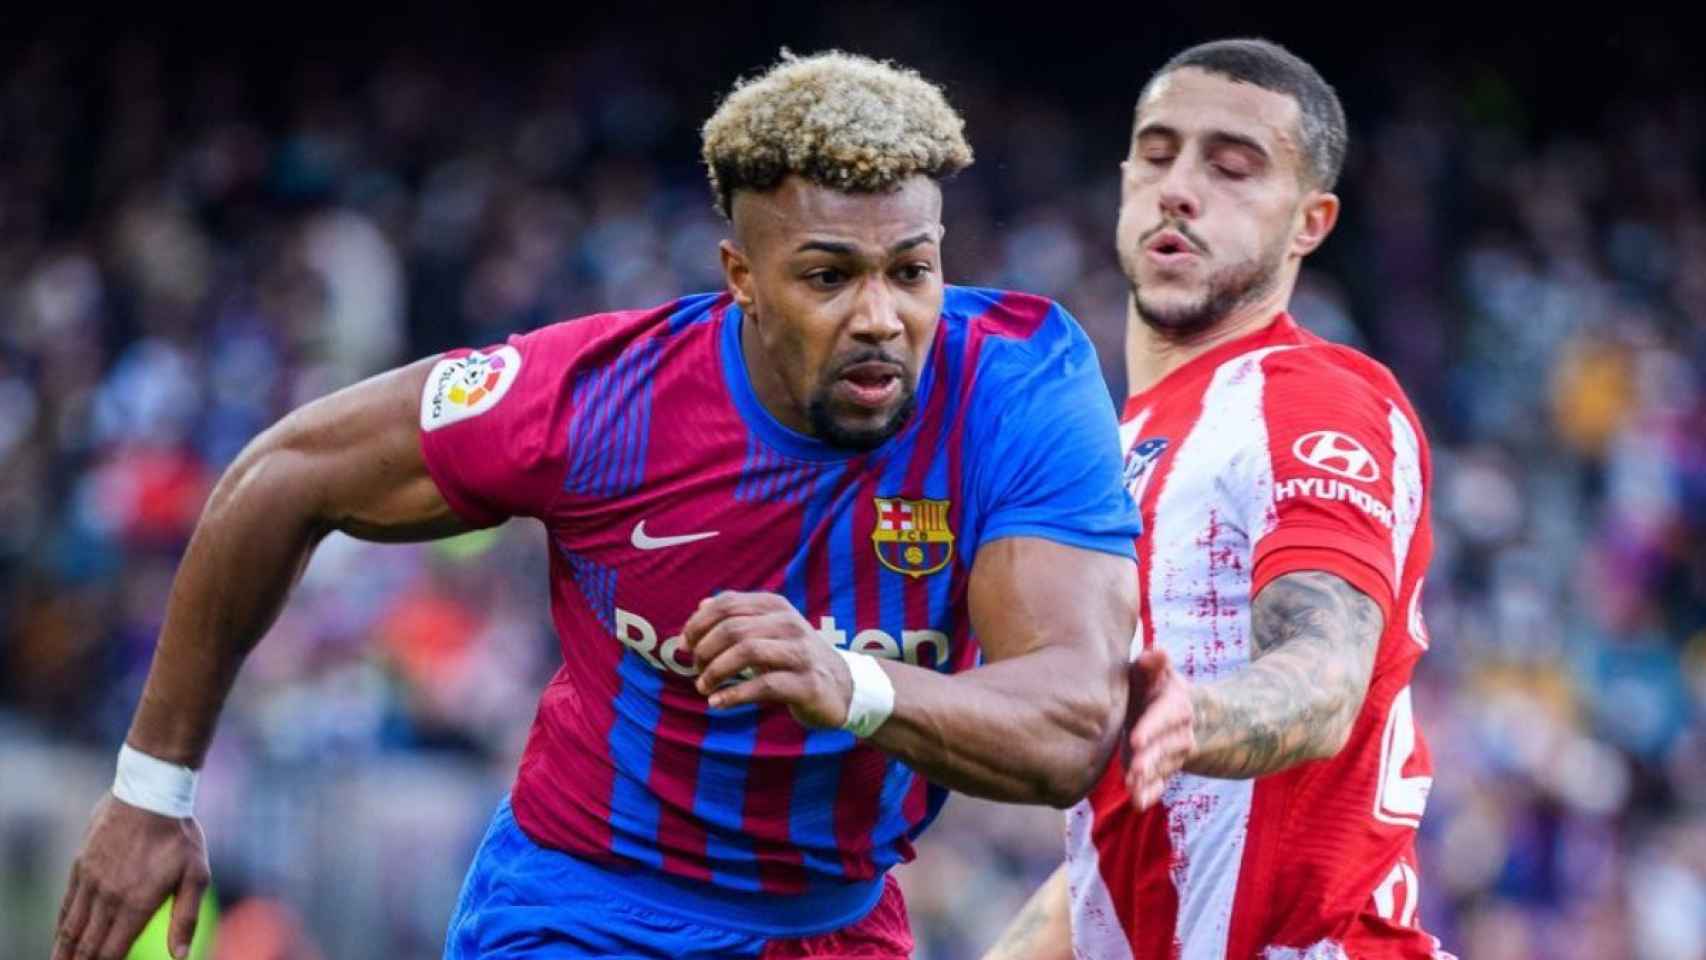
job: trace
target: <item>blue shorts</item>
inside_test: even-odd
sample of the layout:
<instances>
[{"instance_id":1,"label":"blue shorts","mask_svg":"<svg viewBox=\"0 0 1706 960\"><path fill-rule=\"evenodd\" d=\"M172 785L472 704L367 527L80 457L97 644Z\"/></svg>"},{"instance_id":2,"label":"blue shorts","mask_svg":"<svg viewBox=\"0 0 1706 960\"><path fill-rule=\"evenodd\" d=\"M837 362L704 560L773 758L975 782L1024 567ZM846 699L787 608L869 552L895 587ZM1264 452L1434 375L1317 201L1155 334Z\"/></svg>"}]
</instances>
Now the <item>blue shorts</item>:
<instances>
[{"instance_id":1,"label":"blue shorts","mask_svg":"<svg viewBox=\"0 0 1706 960\"><path fill-rule=\"evenodd\" d=\"M630 958L637 960L709 960L727 958L762 960L814 957L906 958L914 947L899 886L889 877L798 898L726 891L647 869L617 870L534 844L518 827L507 797L498 809L469 870L449 928L443 960L562 960L587 957Z\"/></svg>"}]
</instances>

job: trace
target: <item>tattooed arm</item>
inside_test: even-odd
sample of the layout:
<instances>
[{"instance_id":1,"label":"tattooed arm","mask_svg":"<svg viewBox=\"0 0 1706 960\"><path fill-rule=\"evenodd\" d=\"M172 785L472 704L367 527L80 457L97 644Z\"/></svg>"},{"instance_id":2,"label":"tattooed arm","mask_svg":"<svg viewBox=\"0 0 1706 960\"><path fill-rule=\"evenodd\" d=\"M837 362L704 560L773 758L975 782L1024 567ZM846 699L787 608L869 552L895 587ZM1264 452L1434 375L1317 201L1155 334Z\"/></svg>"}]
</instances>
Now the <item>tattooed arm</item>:
<instances>
[{"instance_id":1,"label":"tattooed arm","mask_svg":"<svg viewBox=\"0 0 1706 960\"><path fill-rule=\"evenodd\" d=\"M1302 570L1276 578L1260 591L1252 606L1252 661L1241 670L1211 682L1190 685L1164 661L1146 680L1147 689L1132 691L1146 704L1130 736L1131 758L1126 781L1140 810L1158 801L1166 779L1179 769L1209 777L1250 778L1277 772L1308 760L1332 757L1342 748L1359 713L1369 682L1385 617L1376 602L1333 574ZM1177 719L1185 702L1189 704L1189 727Z\"/></svg>"},{"instance_id":2,"label":"tattooed arm","mask_svg":"<svg viewBox=\"0 0 1706 960\"><path fill-rule=\"evenodd\" d=\"M1347 740L1367 690L1384 619L1378 604L1335 575L1307 570L1275 578L1252 603L1252 661L1243 671L1217 681L1195 686L1191 695L1196 750L1183 769L1200 775L1231 778L1254 777L1276 772L1304 761L1334 756Z\"/></svg>"},{"instance_id":3,"label":"tattooed arm","mask_svg":"<svg viewBox=\"0 0 1706 960\"><path fill-rule=\"evenodd\" d=\"M1192 684L1180 676L1160 649L1147 650L1130 665L1131 705L1137 717L1130 734L1127 785L1136 808L1145 809L1159 801L1166 780L1180 769L1208 777L1249 778L1274 773L1308 760L1332 757L1343 747L1363 703L1385 619L1377 603L1335 575L1313 570L1282 575L1265 586L1252 605L1252 661L1237 672L1208 683ZM1069 907L1064 867L1041 887L982 960L1053 960L1070 956Z\"/></svg>"}]
</instances>

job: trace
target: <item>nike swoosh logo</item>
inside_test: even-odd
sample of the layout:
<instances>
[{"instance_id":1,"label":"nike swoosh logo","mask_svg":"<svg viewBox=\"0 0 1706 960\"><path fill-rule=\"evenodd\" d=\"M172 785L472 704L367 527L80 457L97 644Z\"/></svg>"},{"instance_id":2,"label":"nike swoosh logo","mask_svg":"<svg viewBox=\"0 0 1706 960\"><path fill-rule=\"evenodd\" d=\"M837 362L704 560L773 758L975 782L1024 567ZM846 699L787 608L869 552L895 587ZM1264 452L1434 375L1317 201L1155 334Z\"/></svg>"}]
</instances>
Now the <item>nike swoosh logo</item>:
<instances>
[{"instance_id":1,"label":"nike swoosh logo","mask_svg":"<svg viewBox=\"0 0 1706 960\"><path fill-rule=\"evenodd\" d=\"M720 531L712 531L680 535L652 537L644 531L645 521L641 520L633 529L630 541L635 548L643 550L653 550L685 544L717 536Z\"/></svg>"}]
</instances>

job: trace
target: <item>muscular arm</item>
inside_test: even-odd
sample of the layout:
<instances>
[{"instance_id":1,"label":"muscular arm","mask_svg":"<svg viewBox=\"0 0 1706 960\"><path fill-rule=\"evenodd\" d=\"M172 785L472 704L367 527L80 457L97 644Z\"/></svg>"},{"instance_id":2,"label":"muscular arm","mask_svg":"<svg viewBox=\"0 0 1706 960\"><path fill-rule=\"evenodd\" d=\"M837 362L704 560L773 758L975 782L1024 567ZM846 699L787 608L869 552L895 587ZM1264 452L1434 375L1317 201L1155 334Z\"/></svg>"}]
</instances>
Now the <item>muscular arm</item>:
<instances>
[{"instance_id":1,"label":"muscular arm","mask_svg":"<svg viewBox=\"0 0 1706 960\"><path fill-rule=\"evenodd\" d=\"M168 762L199 768L242 660L271 624L317 543L333 530L375 540L426 539L463 529L426 471L419 445L419 400L431 360L378 376L295 411L253 441L223 475L204 510L171 588L165 621L142 697L126 740L133 748ZM159 903L174 895L170 934L174 955L184 956L197 923L197 908L209 881L205 843L195 818L171 819L122 802L109 793L97 804L61 904L55 940L54 960L122 958Z\"/></svg>"},{"instance_id":2,"label":"muscular arm","mask_svg":"<svg viewBox=\"0 0 1706 960\"><path fill-rule=\"evenodd\" d=\"M1367 690L1384 619L1378 604L1340 578L1325 572L1305 571L1279 576L1264 588L1252 604L1252 662L1230 676L1189 688L1196 748L1183 766L1186 771L1210 777L1245 778L1271 774L1304 761L1334 756L1347 740Z\"/></svg>"},{"instance_id":3,"label":"muscular arm","mask_svg":"<svg viewBox=\"0 0 1706 960\"><path fill-rule=\"evenodd\" d=\"M199 767L240 664L272 622L319 541L335 530L366 539L397 541L435 538L463 530L426 471L419 445L419 401L431 359L375 377L298 409L252 441L220 479L199 521L171 588L163 631L127 741L145 753L186 766Z\"/></svg>"},{"instance_id":4,"label":"muscular arm","mask_svg":"<svg viewBox=\"0 0 1706 960\"><path fill-rule=\"evenodd\" d=\"M1017 537L994 542L979 551L969 582L970 617L987 661L980 668L951 676L893 661L883 662L896 688L896 710L870 741L900 757L933 782L967 793L1005 801L1067 806L1081 798L1100 775L1116 743L1126 701L1125 658L1135 626L1136 582L1132 560L1033 538Z\"/></svg>"},{"instance_id":5,"label":"muscular arm","mask_svg":"<svg viewBox=\"0 0 1706 960\"><path fill-rule=\"evenodd\" d=\"M890 660L877 660L895 688L894 710L868 741L903 760L928 779L961 792L1009 802L1069 805L1085 794L1100 775L1116 743L1126 701L1125 654L1135 627L1135 573L1132 560L1033 538L1015 537L994 541L979 552L969 583L970 618L985 655L985 666L954 675ZM802 722L817 728L838 727L846 720L852 687L848 666L785 599L773 594L721 594L702 602L682 633L701 670L697 684L715 709L756 702L785 703Z\"/></svg>"},{"instance_id":6,"label":"muscular arm","mask_svg":"<svg viewBox=\"0 0 1706 960\"><path fill-rule=\"evenodd\" d=\"M1132 674L1142 709L1131 735L1132 757L1126 780L1134 802L1141 810L1158 801L1166 779L1179 769L1210 777L1249 778L1277 772L1304 761L1334 756L1345 742L1366 694L1384 618L1375 602L1332 573L1308 571L1279 576L1265 587L1252 605L1253 662L1228 677L1195 686L1185 682L1158 651L1147 652ZM1068 894L1063 867L1035 895L984 960L1049 960L1070 955Z\"/></svg>"}]
</instances>

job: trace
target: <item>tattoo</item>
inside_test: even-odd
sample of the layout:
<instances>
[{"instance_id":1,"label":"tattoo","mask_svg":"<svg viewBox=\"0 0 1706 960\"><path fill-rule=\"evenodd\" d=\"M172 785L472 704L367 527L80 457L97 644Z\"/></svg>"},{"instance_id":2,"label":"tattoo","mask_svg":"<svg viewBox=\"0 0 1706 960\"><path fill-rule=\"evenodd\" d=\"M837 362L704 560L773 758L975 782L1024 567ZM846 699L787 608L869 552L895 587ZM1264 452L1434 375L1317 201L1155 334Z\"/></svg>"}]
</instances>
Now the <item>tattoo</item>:
<instances>
[{"instance_id":1,"label":"tattoo","mask_svg":"<svg viewBox=\"0 0 1706 960\"><path fill-rule=\"evenodd\" d=\"M1207 777L1248 778L1276 772L1307 760L1331 757L1343 744L1363 703L1384 623L1383 613L1374 601L1335 575L1307 570L1278 577L1264 588L1252 604L1252 662L1230 677L1192 687L1192 700L1197 750L1185 769Z\"/></svg>"}]
</instances>

